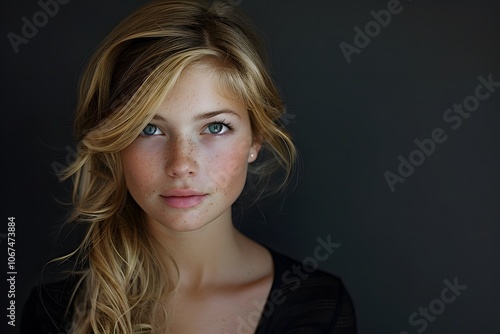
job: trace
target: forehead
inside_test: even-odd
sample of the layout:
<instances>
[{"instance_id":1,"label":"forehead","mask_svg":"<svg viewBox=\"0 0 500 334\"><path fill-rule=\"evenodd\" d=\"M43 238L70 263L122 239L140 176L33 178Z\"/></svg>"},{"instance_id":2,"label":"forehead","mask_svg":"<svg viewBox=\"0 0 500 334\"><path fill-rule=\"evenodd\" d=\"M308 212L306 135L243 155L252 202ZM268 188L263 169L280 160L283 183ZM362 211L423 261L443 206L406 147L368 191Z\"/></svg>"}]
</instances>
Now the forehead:
<instances>
[{"instance_id":1,"label":"forehead","mask_svg":"<svg viewBox=\"0 0 500 334\"><path fill-rule=\"evenodd\" d=\"M225 109L232 110L238 113L246 112L247 107L242 98L224 88L222 83L221 72L215 67L209 64L199 63L188 66L181 74L173 87L166 95L160 106L158 113L165 117L171 114L182 114L205 113Z\"/></svg>"}]
</instances>

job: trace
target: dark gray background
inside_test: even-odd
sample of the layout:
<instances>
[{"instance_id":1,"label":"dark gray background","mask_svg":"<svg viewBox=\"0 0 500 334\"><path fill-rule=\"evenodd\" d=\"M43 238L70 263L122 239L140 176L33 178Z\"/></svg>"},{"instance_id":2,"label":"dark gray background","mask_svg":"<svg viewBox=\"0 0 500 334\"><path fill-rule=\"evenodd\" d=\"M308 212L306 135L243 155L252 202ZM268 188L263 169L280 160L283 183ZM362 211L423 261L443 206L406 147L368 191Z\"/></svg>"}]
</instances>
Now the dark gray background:
<instances>
[{"instance_id":1,"label":"dark gray background","mask_svg":"<svg viewBox=\"0 0 500 334\"><path fill-rule=\"evenodd\" d=\"M246 0L233 2L248 12L267 41L274 76L284 93L289 112L296 116L289 125L302 156L303 164L298 185L280 210L276 205L266 208L267 224L258 214L240 227L257 240L297 259L313 256L318 237L340 243L340 247L319 267L342 278L355 304L360 333L416 333L420 326L410 326L409 315L440 297L445 278L451 281L456 277L467 289L427 326L425 333L474 333L491 334L500 332L500 275L499 142L500 87L455 131L441 119L445 110L474 93L480 75L500 82L500 6L494 1L438 1L424 0L402 1L403 10L348 63L339 48L341 42L353 43L355 25L362 28L373 19L369 12L387 8L387 1L283 1ZM3 0L1 4L2 105L3 167L1 233L6 233L8 216L16 216L17 286L17 324L29 288L36 283L47 260L72 245L72 238L55 238L58 228L64 218L65 210L55 199L66 199L67 186L58 182L51 166L55 161L64 165L68 152L64 146L76 147L70 137L79 71L94 48L122 18L145 1L121 1L73 0L61 6L58 12L16 55L6 37L9 32L20 34L23 15L30 19L40 8L36 1ZM406 157L416 148L414 140L428 138L434 128L442 128L448 137L393 193L382 175L386 171L397 172L399 154ZM6 272L7 256L2 255L1 269ZM1 252L6 255L6 240L2 237ZM2 290L2 307L6 304L6 290Z\"/></svg>"}]
</instances>

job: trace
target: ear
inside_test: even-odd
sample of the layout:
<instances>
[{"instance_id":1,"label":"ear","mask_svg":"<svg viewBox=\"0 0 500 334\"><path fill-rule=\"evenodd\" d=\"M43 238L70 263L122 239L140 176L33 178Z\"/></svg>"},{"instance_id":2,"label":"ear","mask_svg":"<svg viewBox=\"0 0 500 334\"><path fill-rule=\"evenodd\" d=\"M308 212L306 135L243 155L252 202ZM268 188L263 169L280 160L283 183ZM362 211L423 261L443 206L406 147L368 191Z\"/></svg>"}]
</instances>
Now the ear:
<instances>
[{"instance_id":1,"label":"ear","mask_svg":"<svg viewBox=\"0 0 500 334\"><path fill-rule=\"evenodd\" d=\"M257 159L259 151L260 151L261 147L262 146L260 141L254 141L250 149L248 159L248 163L252 163L253 162Z\"/></svg>"}]
</instances>

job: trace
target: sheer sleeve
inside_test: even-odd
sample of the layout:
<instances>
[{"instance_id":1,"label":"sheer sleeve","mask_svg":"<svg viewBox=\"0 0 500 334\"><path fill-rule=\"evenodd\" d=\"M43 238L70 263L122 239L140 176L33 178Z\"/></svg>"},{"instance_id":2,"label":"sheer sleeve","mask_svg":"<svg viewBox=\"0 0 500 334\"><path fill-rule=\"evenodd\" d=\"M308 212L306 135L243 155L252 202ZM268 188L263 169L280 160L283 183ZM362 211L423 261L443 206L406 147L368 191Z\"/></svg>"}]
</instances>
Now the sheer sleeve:
<instances>
[{"instance_id":1,"label":"sheer sleeve","mask_svg":"<svg viewBox=\"0 0 500 334\"><path fill-rule=\"evenodd\" d=\"M332 334L353 334L357 333L356 324L356 320L354 308L353 304L348 294L343 285L342 286L336 299L336 305L335 309L330 326L325 333Z\"/></svg>"},{"instance_id":2,"label":"sheer sleeve","mask_svg":"<svg viewBox=\"0 0 500 334\"><path fill-rule=\"evenodd\" d=\"M320 270L304 267L302 263L277 253L271 251L274 260L275 274L273 286L259 324L255 333L260 334L299 334L357 334L355 311L353 303L341 279L335 276Z\"/></svg>"}]
</instances>

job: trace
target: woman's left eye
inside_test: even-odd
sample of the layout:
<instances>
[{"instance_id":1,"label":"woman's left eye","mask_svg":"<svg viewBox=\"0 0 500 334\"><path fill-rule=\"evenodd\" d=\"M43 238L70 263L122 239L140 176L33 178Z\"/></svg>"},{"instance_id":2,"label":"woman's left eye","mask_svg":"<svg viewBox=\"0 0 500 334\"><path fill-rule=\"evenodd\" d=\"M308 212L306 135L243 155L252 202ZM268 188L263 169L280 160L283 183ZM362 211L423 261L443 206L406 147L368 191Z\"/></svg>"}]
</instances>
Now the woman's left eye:
<instances>
[{"instance_id":1,"label":"woman's left eye","mask_svg":"<svg viewBox=\"0 0 500 334\"><path fill-rule=\"evenodd\" d=\"M216 123L211 123L206 127L206 131L203 132L215 135L220 135L225 133L230 130L231 130L231 128L228 124L221 122L214 122Z\"/></svg>"},{"instance_id":2,"label":"woman's left eye","mask_svg":"<svg viewBox=\"0 0 500 334\"><path fill-rule=\"evenodd\" d=\"M160 135L163 134L161 130L156 126L151 124L149 124L142 130L141 135L146 136Z\"/></svg>"}]
</instances>

